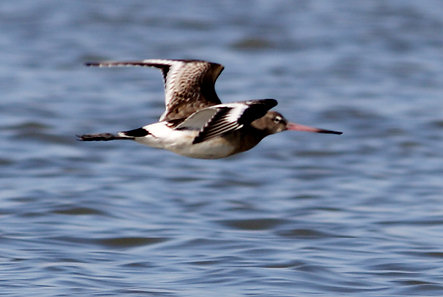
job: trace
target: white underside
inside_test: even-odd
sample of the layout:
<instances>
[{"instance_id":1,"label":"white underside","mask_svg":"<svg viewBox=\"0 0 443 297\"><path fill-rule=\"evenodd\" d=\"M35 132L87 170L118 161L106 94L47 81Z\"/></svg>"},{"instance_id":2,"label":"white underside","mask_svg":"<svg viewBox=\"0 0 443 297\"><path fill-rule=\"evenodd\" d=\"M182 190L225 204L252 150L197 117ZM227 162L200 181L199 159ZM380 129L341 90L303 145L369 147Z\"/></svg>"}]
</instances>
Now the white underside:
<instances>
[{"instance_id":1,"label":"white underside","mask_svg":"<svg viewBox=\"0 0 443 297\"><path fill-rule=\"evenodd\" d=\"M193 140L197 136L198 132L197 130L175 130L170 128L165 125L165 122L160 122L142 127L151 133L149 135L142 137L136 137L134 141L151 147L165 149L181 155L194 158L213 159L223 158L231 155L235 152L235 148L231 145L224 138L218 137L201 142L203 143L192 144Z\"/></svg>"}]
</instances>

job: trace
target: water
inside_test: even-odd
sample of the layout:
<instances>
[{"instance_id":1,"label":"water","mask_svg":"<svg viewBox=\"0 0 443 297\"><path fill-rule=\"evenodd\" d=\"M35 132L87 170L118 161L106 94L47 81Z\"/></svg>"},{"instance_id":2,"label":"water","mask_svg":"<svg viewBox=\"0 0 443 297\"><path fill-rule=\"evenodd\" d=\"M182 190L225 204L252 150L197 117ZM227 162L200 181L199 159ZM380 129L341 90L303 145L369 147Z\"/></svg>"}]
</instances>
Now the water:
<instances>
[{"instance_id":1,"label":"water","mask_svg":"<svg viewBox=\"0 0 443 297\"><path fill-rule=\"evenodd\" d=\"M216 4L205 1L41 1L19 0L0 3L0 87L1 91L0 112L0 296L283 296L366 296L443 295L443 166L442 116L443 72L442 2L434 1L226 1ZM194 160L129 142L85 143L75 141L75 134L132 129L156 120L163 108L161 75L154 69L93 69L82 66L88 60L198 57L226 65L216 87L224 102L257 98L278 98L277 109L292 121L345 132L342 136L287 133L271 136L249 152L220 161Z\"/></svg>"}]
</instances>

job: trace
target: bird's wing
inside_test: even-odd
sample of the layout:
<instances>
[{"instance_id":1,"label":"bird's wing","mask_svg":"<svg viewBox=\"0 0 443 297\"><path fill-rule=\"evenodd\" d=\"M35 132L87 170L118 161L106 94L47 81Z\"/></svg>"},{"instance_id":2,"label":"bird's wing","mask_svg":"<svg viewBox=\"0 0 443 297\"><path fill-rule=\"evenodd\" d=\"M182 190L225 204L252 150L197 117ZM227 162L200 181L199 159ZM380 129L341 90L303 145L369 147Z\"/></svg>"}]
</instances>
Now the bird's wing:
<instances>
[{"instance_id":1,"label":"bird's wing","mask_svg":"<svg viewBox=\"0 0 443 297\"><path fill-rule=\"evenodd\" d=\"M156 59L146 59L148 60L120 62L116 61L90 63L86 63L87 66L106 67L130 66L143 67L152 67L159 68L162 72L164 80L165 90L165 111L161 116L159 121L167 121L186 118L197 111L204 108L221 103L215 91L214 85L217 78L225 67L219 64L198 60L178 60Z\"/></svg>"},{"instance_id":2,"label":"bird's wing","mask_svg":"<svg viewBox=\"0 0 443 297\"><path fill-rule=\"evenodd\" d=\"M193 144L199 143L204 141L221 135L231 131L237 130L257 119L265 115L268 110L277 105L277 101L273 99L262 99L260 100L254 100L216 105L205 108L196 112L190 116L184 121L175 127L175 129L187 129L198 130L199 132L193 141Z\"/></svg>"}]
</instances>

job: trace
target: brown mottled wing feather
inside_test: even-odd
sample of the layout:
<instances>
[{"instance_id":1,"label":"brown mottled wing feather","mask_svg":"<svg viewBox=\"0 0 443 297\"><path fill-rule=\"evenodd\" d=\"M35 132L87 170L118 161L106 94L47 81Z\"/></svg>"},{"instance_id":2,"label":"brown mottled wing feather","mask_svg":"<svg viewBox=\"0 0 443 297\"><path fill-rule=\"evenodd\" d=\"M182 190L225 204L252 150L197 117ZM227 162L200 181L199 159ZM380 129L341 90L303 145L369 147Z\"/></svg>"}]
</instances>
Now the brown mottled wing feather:
<instances>
[{"instance_id":1,"label":"brown mottled wing feather","mask_svg":"<svg viewBox=\"0 0 443 297\"><path fill-rule=\"evenodd\" d=\"M225 67L219 64L197 60L176 60L154 59L147 59L147 60L127 62L109 62L87 63L87 66L107 67L122 66L155 67L161 69L163 75L165 87L165 103L166 109L159 119L161 121L169 121L186 118L200 109L221 103L215 91L214 85L217 78Z\"/></svg>"}]
</instances>

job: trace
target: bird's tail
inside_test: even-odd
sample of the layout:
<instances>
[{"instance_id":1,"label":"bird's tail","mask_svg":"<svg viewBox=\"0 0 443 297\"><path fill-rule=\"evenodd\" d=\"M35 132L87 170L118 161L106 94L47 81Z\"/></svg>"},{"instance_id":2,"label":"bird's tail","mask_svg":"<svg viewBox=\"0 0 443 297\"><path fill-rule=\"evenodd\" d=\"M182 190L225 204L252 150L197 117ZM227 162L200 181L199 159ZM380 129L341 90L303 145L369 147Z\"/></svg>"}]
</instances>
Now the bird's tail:
<instances>
[{"instance_id":1,"label":"bird's tail","mask_svg":"<svg viewBox=\"0 0 443 297\"><path fill-rule=\"evenodd\" d=\"M81 135L77 135L77 139L81 141L101 141L120 140L132 140L135 138L134 137L126 135L125 134L120 132L116 135L117 134L108 133L88 134Z\"/></svg>"}]
</instances>

